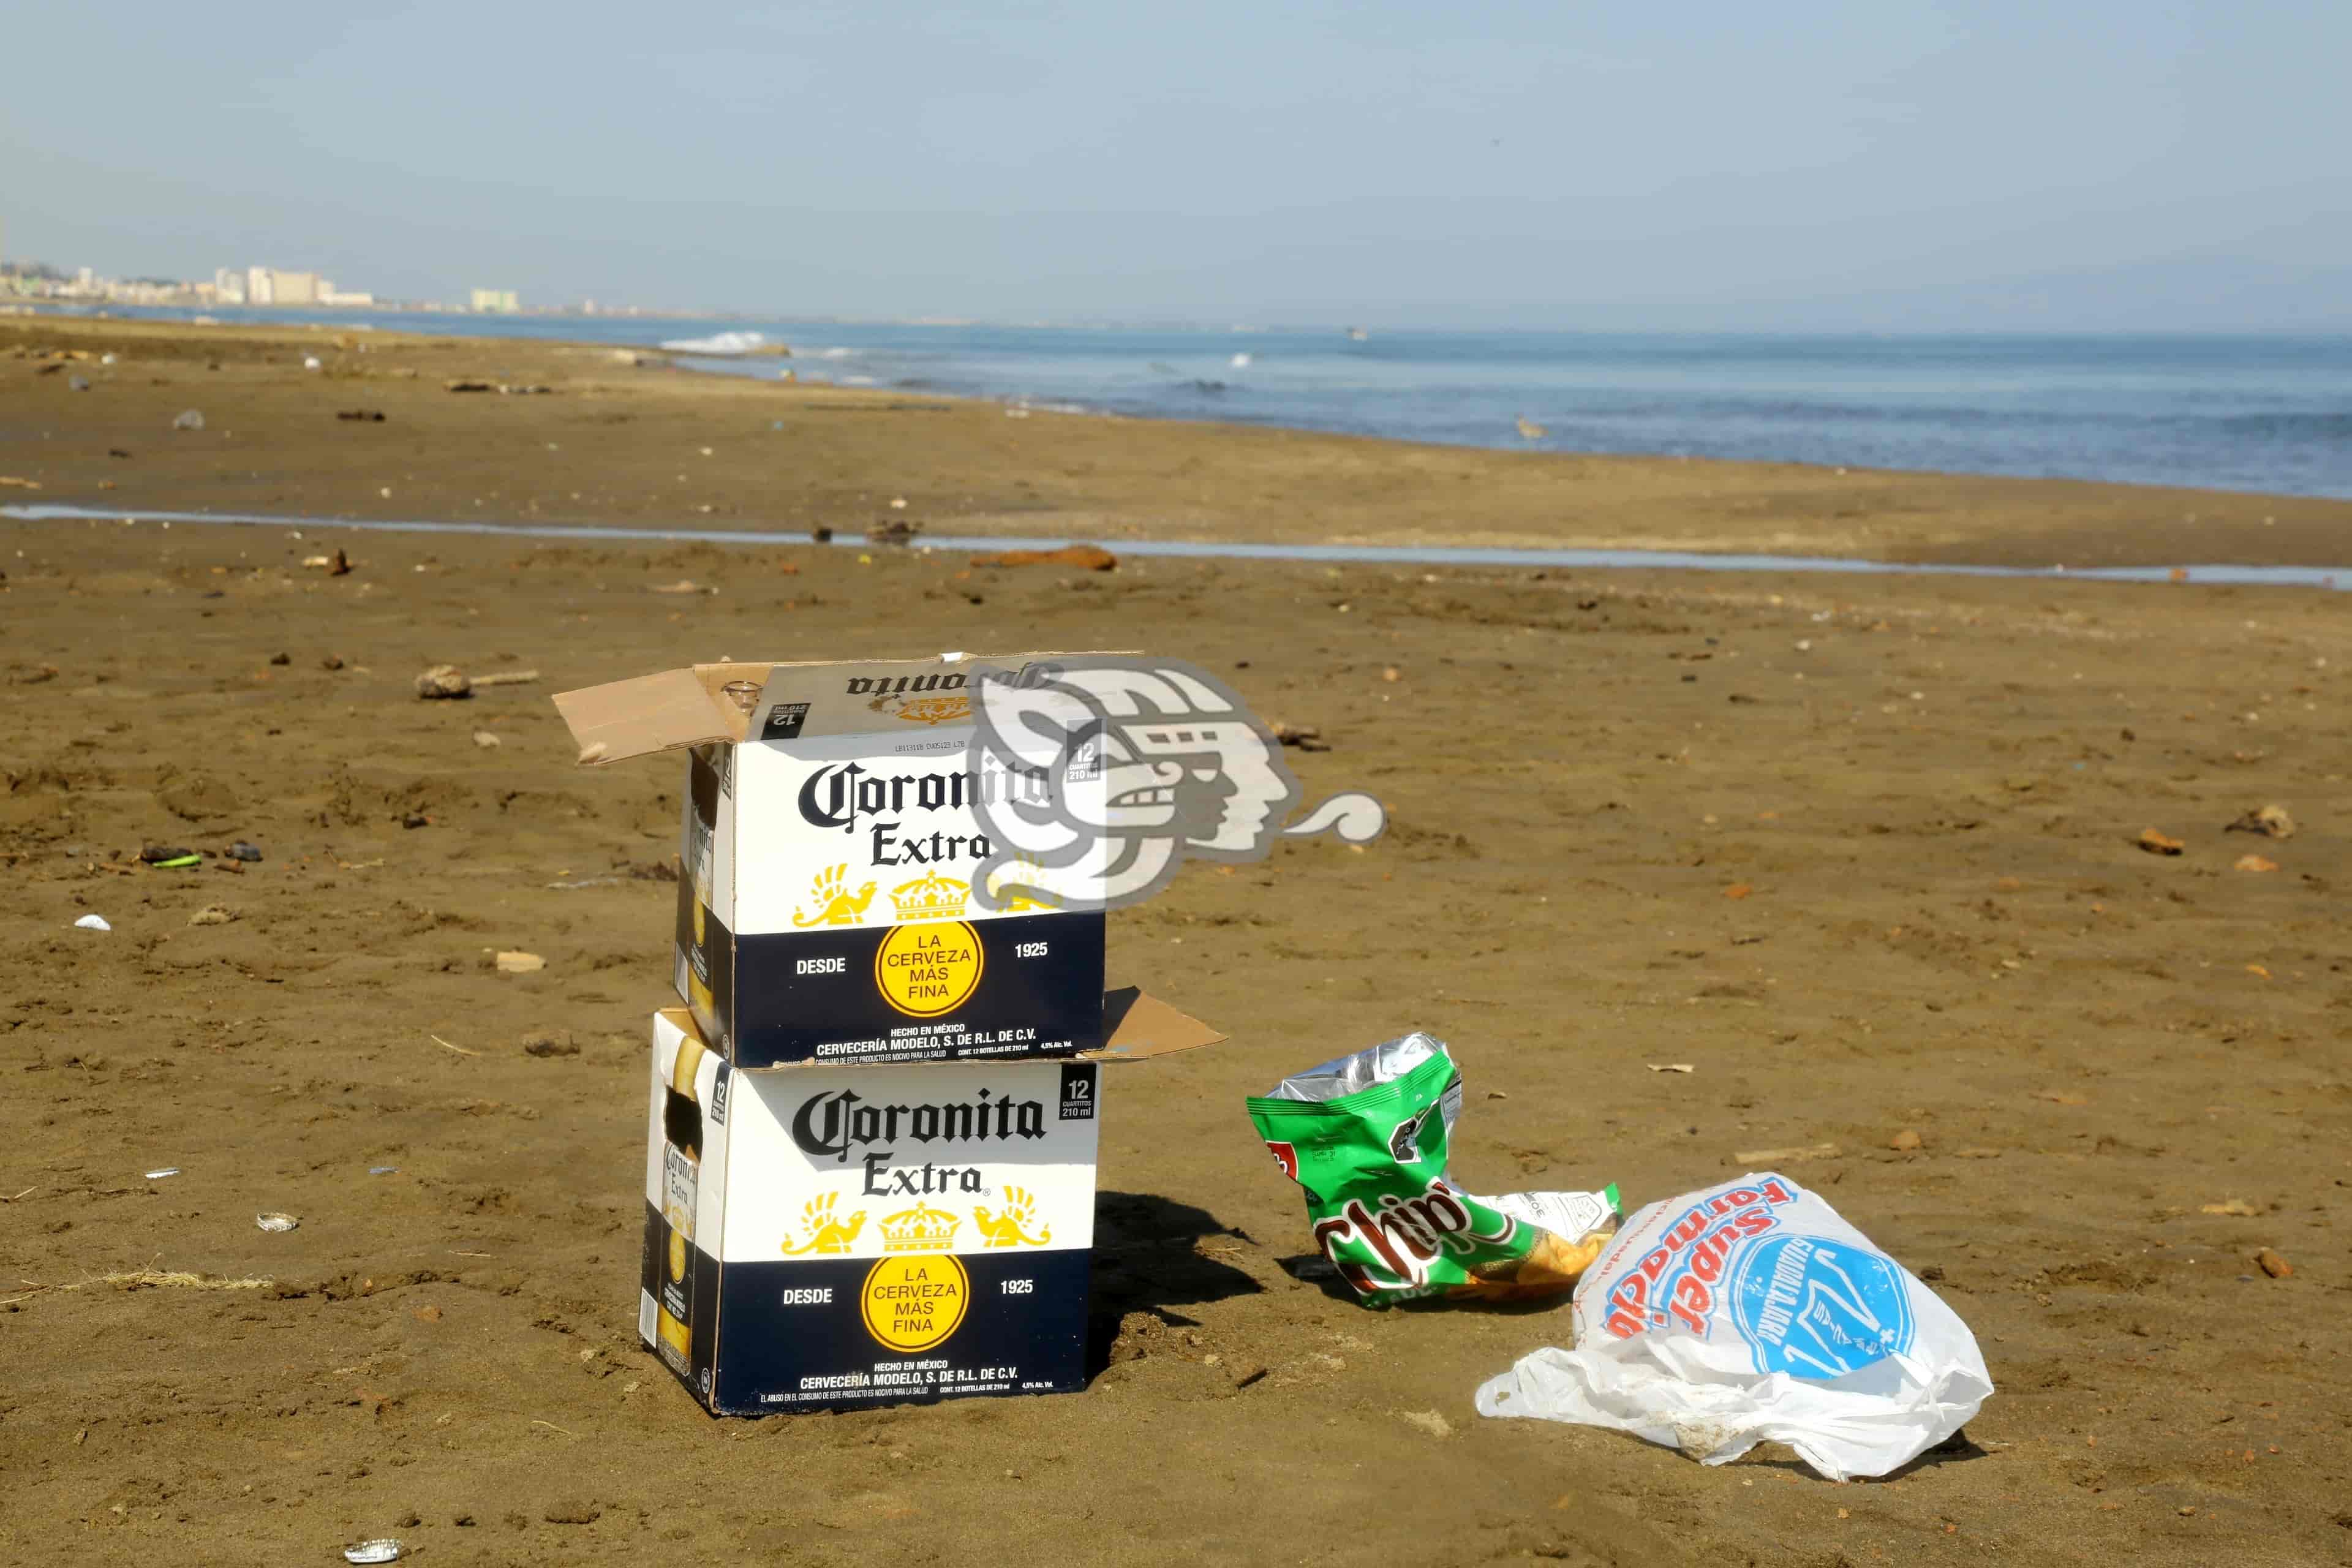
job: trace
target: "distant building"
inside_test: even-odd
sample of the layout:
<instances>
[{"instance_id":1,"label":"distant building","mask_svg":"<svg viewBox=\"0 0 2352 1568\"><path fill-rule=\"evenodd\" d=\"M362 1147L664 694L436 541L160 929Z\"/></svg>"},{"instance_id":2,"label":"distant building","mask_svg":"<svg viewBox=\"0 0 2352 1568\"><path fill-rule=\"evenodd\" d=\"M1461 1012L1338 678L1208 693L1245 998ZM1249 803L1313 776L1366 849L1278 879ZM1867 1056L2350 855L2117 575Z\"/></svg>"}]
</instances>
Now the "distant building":
<instances>
[{"instance_id":1,"label":"distant building","mask_svg":"<svg viewBox=\"0 0 2352 1568\"><path fill-rule=\"evenodd\" d=\"M242 269L222 268L215 270L214 280L214 296L216 301L223 304L241 304L245 302L247 292L247 275Z\"/></svg>"},{"instance_id":2,"label":"distant building","mask_svg":"<svg viewBox=\"0 0 2352 1568\"><path fill-rule=\"evenodd\" d=\"M520 310L518 294L512 289L477 289L471 290L471 310L478 313L517 313Z\"/></svg>"},{"instance_id":3,"label":"distant building","mask_svg":"<svg viewBox=\"0 0 2352 1568\"><path fill-rule=\"evenodd\" d=\"M275 303L274 275L272 269L265 267L254 266L247 269L244 293L247 303L257 306Z\"/></svg>"},{"instance_id":4,"label":"distant building","mask_svg":"<svg viewBox=\"0 0 2352 1568\"><path fill-rule=\"evenodd\" d=\"M320 279L316 273L273 270L273 291L275 303L281 305L301 305L317 303L321 287Z\"/></svg>"},{"instance_id":5,"label":"distant building","mask_svg":"<svg viewBox=\"0 0 2352 1568\"><path fill-rule=\"evenodd\" d=\"M318 297L318 302L323 305L340 307L359 307L371 306L375 302L372 292L338 290L330 284L322 282Z\"/></svg>"}]
</instances>

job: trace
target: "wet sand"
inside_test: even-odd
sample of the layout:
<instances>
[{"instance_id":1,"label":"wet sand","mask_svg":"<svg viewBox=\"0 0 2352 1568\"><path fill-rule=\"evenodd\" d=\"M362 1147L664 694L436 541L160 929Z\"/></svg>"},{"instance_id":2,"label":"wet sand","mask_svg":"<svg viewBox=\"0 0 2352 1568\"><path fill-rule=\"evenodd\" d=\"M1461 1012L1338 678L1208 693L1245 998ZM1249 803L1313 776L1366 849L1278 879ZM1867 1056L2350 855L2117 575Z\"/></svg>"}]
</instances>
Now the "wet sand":
<instances>
[{"instance_id":1,"label":"wet sand","mask_svg":"<svg viewBox=\"0 0 2352 1568\"><path fill-rule=\"evenodd\" d=\"M429 1563L995 1561L1764 1563L2345 1561L2351 1003L2342 598L2319 592L2032 582L1460 571L1128 560L1114 573L974 567L957 551L560 545L287 531L0 521L0 870L15 891L0 937L0 1225L11 1255L0 1316L15 1370L0 1405L0 1556L317 1562L362 1536L398 1534ZM1306 843L1230 876L1193 868L1156 904L1113 917L1110 970L1232 1031L1228 1045L1108 1078L1093 1384L1085 1394L742 1422L708 1419L635 1342L646 1015L665 1000L680 767L578 770L549 692L691 659L1110 644L1192 658L1333 749L1290 758L1312 795L1371 788L1395 825L1368 853ZM551 349L419 345L338 358L331 339L6 323L0 342L115 349L110 368L0 358L0 472L37 481L0 500L406 516L864 526L890 517L995 532L1678 543L1933 558L2277 561L2335 565L2344 505L2000 481L1467 453L716 381ZM1739 1172L1743 1151L1835 1147L1787 1168L1917 1271L1975 1328L2000 1390L1960 1443L1885 1482L1828 1486L1772 1446L1716 1470L1612 1434L1475 1417L1475 1384L1570 1331L1565 1309L1364 1310L1292 1270L1309 1249L1302 1205L1255 1143L1240 1100L1297 1067L1418 1026L1453 1042L1469 1086L1456 1170L1473 1188L1620 1184L1635 1204ZM543 676L457 704L416 701L410 679L435 661ZM131 868L142 843L218 849L241 837L267 857L238 873ZM2225 829L2271 801L2301 824L2283 841ZM558 386L548 395L444 393L457 375ZM502 948L544 954L540 973L493 972ZM577 1055L527 1054L532 1032L567 1036ZM2148 826L2185 842L2178 858L2135 846ZM344 548L348 576L300 564Z\"/></svg>"}]
</instances>

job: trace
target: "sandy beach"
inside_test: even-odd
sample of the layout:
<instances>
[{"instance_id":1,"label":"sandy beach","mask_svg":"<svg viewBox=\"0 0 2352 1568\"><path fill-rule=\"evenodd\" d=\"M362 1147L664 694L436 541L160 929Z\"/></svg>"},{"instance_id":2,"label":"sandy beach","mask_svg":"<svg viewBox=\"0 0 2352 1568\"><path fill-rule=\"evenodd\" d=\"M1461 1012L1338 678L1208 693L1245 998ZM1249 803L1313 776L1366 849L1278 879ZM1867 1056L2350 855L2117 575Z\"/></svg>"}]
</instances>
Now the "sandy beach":
<instances>
[{"instance_id":1,"label":"sandy beach","mask_svg":"<svg viewBox=\"0 0 2352 1568\"><path fill-rule=\"evenodd\" d=\"M1380 568L1125 559L1115 572L977 566L951 535L1643 546L2021 564L2352 563L2352 503L1944 476L1475 452L694 375L596 348L0 319L0 501L337 517L792 529L918 522L932 549L613 544L0 518L0 868L14 893L0 935L1 1205L1 1555L16 1561L322 1562L356 1539L395 1534L428 1564L677 1561L1465 1563L2340 1563L2352 1560L2347 1134L2352 1134L2352 846L2343 596L2315 590L2009 580ZM742 1422L705 1417L635 1339L646 1015L667 1000L681 765L580 770L550 693L695 660L1110 645L1192 658L1331 749L1289 756L1311 795L1371 789L1393 825L1367 852L1313 841L1112 917L1109 971L1231 1032L1224 1047L1106 1076L1092 1385L1085 1394ZM1566 1306L1369 1311L1312 1277L1304 1205L1265 1158L1241 1102L1291 1070L1418 1026L1451 1042L1468 1083L1456 1170L1475 1190L1619 1184L1636 1205L1778 1160L1927 1280L1975 1330L1999 1391L1960 1441L1882 1482L1828 1485L1770 1444L1718 1469L1608 1433L1476 1416L1475 1384L1570 1331ZM540 679L426 704L411 681L437 661ZM166 871L136 864L144 845L219 851L242 839L262 860ZM2298 825L2284 839L2230 827L2274 803ZM496 973L499 949L544 955L540 973Z\"/></svg>"}]
</instances>

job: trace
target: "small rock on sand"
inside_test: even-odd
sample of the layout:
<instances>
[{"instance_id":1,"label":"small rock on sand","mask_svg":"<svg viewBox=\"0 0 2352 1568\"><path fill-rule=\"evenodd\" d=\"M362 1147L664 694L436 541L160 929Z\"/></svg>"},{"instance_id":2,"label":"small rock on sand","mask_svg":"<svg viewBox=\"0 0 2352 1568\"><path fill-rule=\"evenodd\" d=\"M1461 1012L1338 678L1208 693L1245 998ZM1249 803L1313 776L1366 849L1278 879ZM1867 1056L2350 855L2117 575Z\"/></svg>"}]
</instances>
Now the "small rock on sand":
<instances>
[{"instance_id":1,"label":"small rock on sand","mask_svg":"<svg viewBox=\"0 0 2352 1568\"><path fill-rule=\"evenodd\" d=\"M453 665L443 664L431 667L415 678L415 689L419 699L435 700L462 699L472 696L473 683L463 670Z\"/></svg>"},{"instance_id":2,"label":"small rock on sand","mask_svg":"<svg viewBox=\"0 0 2352 1568\"><path fill-rule=\"evenodd\" d=\"M2153 826L2142 830L2136 841L2138 847L2147 852L2165 856L2178 856L2183 853L2185 847L2184 841L2168 837Z\"/></svg>"},{"instance_id":3,"label":"small rock on sand","mask_svg":"<svg viewBox=\"0 0 2352 1568\"><path fill-rule=\"evenodd\" d=\"M2227 830L2256 833L2275 839L2284 839L2293 836L2296 830L2296 824L2284 806L2271 804L2249 810L2229 825Z\"/></svg>"}]
</instances>

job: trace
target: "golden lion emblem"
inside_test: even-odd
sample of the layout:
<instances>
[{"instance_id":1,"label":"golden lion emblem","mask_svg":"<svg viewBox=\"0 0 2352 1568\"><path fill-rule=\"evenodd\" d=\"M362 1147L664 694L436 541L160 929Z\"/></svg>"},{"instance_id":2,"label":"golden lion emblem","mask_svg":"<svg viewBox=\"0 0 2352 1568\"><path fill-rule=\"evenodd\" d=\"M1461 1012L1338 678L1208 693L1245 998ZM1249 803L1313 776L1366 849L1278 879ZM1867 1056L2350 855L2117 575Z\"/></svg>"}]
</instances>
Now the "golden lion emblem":
<instances>
[{"instance_id":1,"label":"golden lion emblem","mask_svg":"<svg viewBox=\"0 0 2352 1568\"><path fill-rule=\"evenodd\" d=\"M819 925L848 926L859 923L876 891L876 883L869 880L853 896L846 890L845 879L847 868L845 862L819 874L813 883L812 900L817 907L816 914L806 917L795 910L793 924L803 929Z\"/></svg>"},{"instance_id":2,"label":"golden lion emblem","mask_svg":"<svg viewBox=\"0 0 2352 1568\"><path fill-rule=\"evenodd\" d=\"M1039 1226L1035 1235L1028 1234L1026 1227L1035 1223L1034 1195L1022 1187L1009 1184L1004 1187L1005 1204L1002 1214L976 1205L972 1214L984 1247L996 1248L1046 1245L1051 1239L1051 1226Z\"/></svg>"},{"instance_id":3,"label":"golden lion emblem","mask_svg":"<svg viewBox=\"0 0 2352 1568\"><path fill-rule=\"evenodd\" d=\"M807 1236L797 1247L788 1240L781 1245L786 1256L848 1254L863 1227L866 1214L862 1209L853 1213L845 1222L836 1218L835 1207L839 1194L828 1193L814 1199L804 1205L803 1225Z\"/></svg>"}]
</instances>

